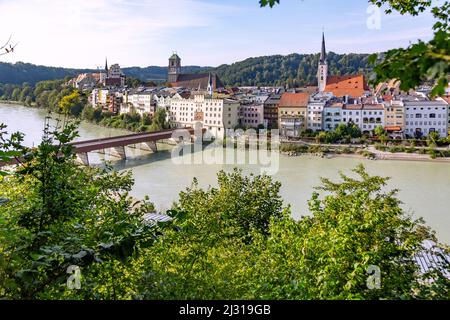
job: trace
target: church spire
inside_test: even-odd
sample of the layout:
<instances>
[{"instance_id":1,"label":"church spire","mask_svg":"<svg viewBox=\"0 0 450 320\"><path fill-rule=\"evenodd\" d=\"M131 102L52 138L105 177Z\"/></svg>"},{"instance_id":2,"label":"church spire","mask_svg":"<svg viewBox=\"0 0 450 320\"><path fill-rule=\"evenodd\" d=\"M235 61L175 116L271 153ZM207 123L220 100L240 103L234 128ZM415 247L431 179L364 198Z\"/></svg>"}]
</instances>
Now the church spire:
<instances>
[{"instance_id":1,"label":"church spire","mask_svg":"<svg viewBox=\"0 0 450 320\"><path fill-rule=\"evenodd\" d=\"M327 57L325 45L325 41L324 32L322 34L322 45L319 64L318 65L318 84L319 92L324 92L326 88L327 82L328 66L327 61Z\"/></svg>"},{"instance_id":2,"label":"church spire","mask_svg":"<svg viewBox=\"0 0 450 320\"><path fill-rule=\"evenodd\" d=\"M208 85L207 90L209 95L212 97L213 93L213 83L211 73L209 73Z\"/></svg>"},{"instance_id":3,"label":"church spire","mask_svg":"<svg viewBox=\"0 0 450 320\"><path fill-rule=\"evenodd\" d=\"M326 58L327 58L325 42L324 31L322 34L322 46L320 58L320 62L322 63L326 63Z\"/></svg>"},{"instance_id":4,"label":"church spire","mask_svg":"<svg viewBox=\"0 0 450 320\"><path fill-rule=\"evenodd\" d=\"M105 71L108 75L108 66L107 57L105 57Z\"/></svg>"}]
</instances>

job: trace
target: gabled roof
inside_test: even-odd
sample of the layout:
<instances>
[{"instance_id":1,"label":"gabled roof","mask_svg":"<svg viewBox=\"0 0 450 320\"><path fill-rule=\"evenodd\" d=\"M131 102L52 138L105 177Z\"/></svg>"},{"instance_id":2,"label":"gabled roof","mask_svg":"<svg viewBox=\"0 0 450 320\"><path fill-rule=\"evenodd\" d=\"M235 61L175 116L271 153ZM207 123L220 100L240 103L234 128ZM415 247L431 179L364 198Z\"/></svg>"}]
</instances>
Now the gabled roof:
<instances>
[{"instance_id":1,"label":"gabled roof","mask_svg":"<svg viewBox=\"0 0 450 320\"><path fill-rule=\"evenodd\" d=\"M309 100L310 95L307 93L283 93L280 100L279 105L279 107L285 108L288 107L307 107Z\"/></svg>"},{"instance_id":2,"label":"gabled roof","mask_svg":"<svg viewBox=\"0 0 450 320\"><path fill-rule=\"evenodd\" d=\"M197 89L200 87L201 90L207 90L210 79L210 74L213 88L214 89L220 88L224 86L219 78L216 74L204 73L200 73L198 74L180 74L177 79L177 82L171 84L175 87L182 87L190 89Z\"/></svg>"},{"instance_id":3,"label":"gabled roof","mask_svg":"<svg viewBox=\"0 0 450 320\"><path fill-rule=\"evenodd\" d=\"M334 96L339 97L348 96L356 98L363 96L365 92L370 90L365 79L364 75L347 75L343 76L331 76L327 78L327 84L324 91L327 92L332 92Z\"/></svg>"},{"instance_id":4,"label":"gabled roof","mask_svg":"<svg viewBox=\"0 0 450 320\"><path fill-rule=\"evenodd\" d=\"M172 55L169 59L170 60L181 60L181 58L175 53L173 54Z\"/></svg>"}]
</instances>

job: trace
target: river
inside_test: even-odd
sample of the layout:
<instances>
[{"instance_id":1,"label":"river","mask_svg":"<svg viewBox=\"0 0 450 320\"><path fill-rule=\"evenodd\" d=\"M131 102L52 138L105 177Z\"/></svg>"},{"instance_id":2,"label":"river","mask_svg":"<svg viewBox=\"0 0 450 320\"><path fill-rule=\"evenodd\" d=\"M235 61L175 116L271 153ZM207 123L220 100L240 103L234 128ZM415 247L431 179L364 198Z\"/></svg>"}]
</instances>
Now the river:
<instances>
[{"instance_id":1,"label":"river","mask_svg":"<svg viewBox=\"0 0 450 320\"><path fill-rule=\"evenodd\" d=\"M299 157L280 156L280 169L274 178L282 183L281 193L286 205L290 203L294 217L307 215L307 201L311 196L314 187L320 184L320 176L338 180L340 170L347 174L360 163L364 164L370 174L392 177L387 187L399 189L399 197L403 202L404 209L418 217L422 217L436 232L440 240L450 244L450 163L442 163L402 161L377 161L343 158L324 159L303 156ZM155 154L127 148L128 159L115 162L115 168L119 170L132 170L136 185L131 193L140 198L148 194L159 210L167 210L178 197L178 193L190 185L194 176L198 179L201 186L216 185L216 173L222 169L232 171L233 165L174 165L171 159L170 146L158 145L160 151ZM21 106L0 104L0 122L8 125L8 132L20 131L26 134L25 143L30 146L38 143L41 137L46 111ZM126 131L101 127L88 123L82 123L79 129L81 139L88 139L126 134ZM245 173L259 173L259 166L240 166ZM91 161L100 162L99 155L89 154Z\"/></svg>"}]
</instances>

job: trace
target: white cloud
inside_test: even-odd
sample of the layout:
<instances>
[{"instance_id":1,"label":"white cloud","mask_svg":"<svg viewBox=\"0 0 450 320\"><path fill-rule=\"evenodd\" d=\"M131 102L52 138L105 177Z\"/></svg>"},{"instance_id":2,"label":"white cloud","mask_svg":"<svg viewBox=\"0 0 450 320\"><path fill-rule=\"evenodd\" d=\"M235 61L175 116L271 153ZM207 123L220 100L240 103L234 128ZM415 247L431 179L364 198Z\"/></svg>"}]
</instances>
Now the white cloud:
<instances>
[{"instance_id":1,"label":"white cloud","mask_svg":"<svg viewBox=\"0 0 450 320\"><path fill-rule=\"evenodd\" d=\"M234 8L229 6L205 3L198 0L147 0L143 1L133 0L80 0L76 1L46 0L0 0L0 11L2 15L0 22L0 30L4 30L0 36L0 40L12 33L20 43L15 54L6 58L12 61L24 61L43 64L79 67L92 67L103 63L104 56L108 55L111 60L126 65L144 65L161 62L163 56L165 63L170 45L170 37L173 32L181 32L189 28L205 28L213 25L221 14L233 12Z\"/></svg>"}]
</instances>

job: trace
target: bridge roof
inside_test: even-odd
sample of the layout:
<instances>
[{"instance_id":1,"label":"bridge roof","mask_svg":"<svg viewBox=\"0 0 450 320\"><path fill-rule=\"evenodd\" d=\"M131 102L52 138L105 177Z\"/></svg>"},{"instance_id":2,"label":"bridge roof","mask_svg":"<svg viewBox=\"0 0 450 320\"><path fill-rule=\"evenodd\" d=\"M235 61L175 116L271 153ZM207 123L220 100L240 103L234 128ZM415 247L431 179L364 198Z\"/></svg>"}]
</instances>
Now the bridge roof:
<instances>
[{"instance_id":1,"label":"bridge roof","mask_svg":"<svg viewBox=\"0 0 450 320\"><path fill-rule=\"evenodd\" d=\"M84 153L99 150L130 145L139 143L148 142L158 141L159 140L172 138L173 133L177 131L181 132L181 130L188 130L190 134L194 134L194 129L190 128L180 128L182 129L160 131L158 132L146 133L132 134L128 135L97 139L92 140L75 142L70 144L75 147L75 153Z\"/></svg>"}]
</instances>

